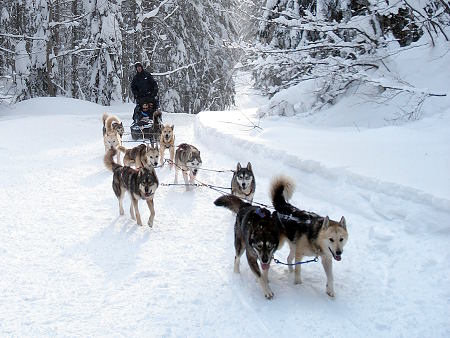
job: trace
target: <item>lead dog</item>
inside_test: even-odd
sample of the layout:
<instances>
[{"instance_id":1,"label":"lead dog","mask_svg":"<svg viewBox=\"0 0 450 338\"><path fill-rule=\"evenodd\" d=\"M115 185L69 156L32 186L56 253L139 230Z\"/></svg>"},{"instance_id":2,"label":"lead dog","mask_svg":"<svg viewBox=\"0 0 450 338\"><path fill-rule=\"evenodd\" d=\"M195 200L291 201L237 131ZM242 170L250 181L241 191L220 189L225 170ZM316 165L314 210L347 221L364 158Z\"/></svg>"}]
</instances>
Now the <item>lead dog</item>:
<instances>
[{"instance_id":1,"label":"lead dog","mask_svg":"<svg viewBox=\"0 0 450 338\"><path fill-rule=\"evenodd\" d=\"M158 164L159 154L159 150L157 145L154 147L150 145L141 144L133 148L129 149L122 146L118 146L117 149L125 154L123 160L124 165L127 166L133 165L137 168L144 167L149 168L155 168Z\"/></svg>"},{"instance_id":2,"label":"lead dog","mask_svg":"<svg viewBox=\"0 0 450 338\"><path fill-rule=\"evenodd\" d=\"M348 239L348 235L346 225L346 221L344 217L338 222L329 219L328 216L323 217L311 212L301 210L287 202L292 196L295 186L294 182L290 178L283 176L278 176L271 182L270 193L276 216L277 221L282 231L282 241L285 240L289 243L290 251L288 258L288 263L292 263L294 256L296 262L300 262L303 256L312 256L321 257L321 261L327 278L326 293L331 297L335 297L334 284L334 280L332 270L332 260L340 261L343 249ZM295 283L298 284L302 283L301 276L301 269L299 263L295 267Z\"/></svg>"},{"instance_id":3,"label":"lead dog","mask_svg":"<svg viewBox=\"0 0 450 338\"><path fill-rule=\"evenodd\" d=\"M112 188L119 202L119 209L120 215L124 215L123 202L125 192L129 192L131 200L130 209L130 214L132 219L137 221L137 224L143 226L138 207L139 198L146 201L150 212L150 216L148 220L148 225L152 227L155 214L153 197L159 185L159 181L153 168L144 168L134 169L128 166L122 166L114 162L113 158L117 151L116 149L110 149L104 157L104 163L107 169L113 172L113 177Z\"/></svg>"},{"instance_id":4,"label":"lead dog","mask_svg":"<svg viewBox=\"0 0 450 338\"><path fill-rule=\"evenodd\" d=\"M190 190L190 185L194 184L196 176L202 164L201 155L200 157L200 152L195 146L185 143L181 143L183 144L178 145L177 149L175 153L175 159L174 163L175 167L175 176L174 183L177 184L178 180L178 171L181 170L183 175L184 181L186 185L186 191ZM189 180L187 179L189 174Z\"/></svg>"},{"instance_id":5,"label":"lead dog","mask_svg":"<svg viewBox=\"0 0 450 338\"><path fill-rule=\"evenodd\" d=\"M272 299L274 295L268 283L268 274L273 253L277 250L280 242L280 230L273 216L269 210L252 205L233 195L224 195L215 200L214 204L217 206L222 206L231 210L236 214L234 230L235 242L235 251L234 272L239 273L240 258L245 250L249 267L257 277L263 290L264 294L267 299ZM261 265L262 273L258 264L258 259Z\"/></svg>"}]
</instances>

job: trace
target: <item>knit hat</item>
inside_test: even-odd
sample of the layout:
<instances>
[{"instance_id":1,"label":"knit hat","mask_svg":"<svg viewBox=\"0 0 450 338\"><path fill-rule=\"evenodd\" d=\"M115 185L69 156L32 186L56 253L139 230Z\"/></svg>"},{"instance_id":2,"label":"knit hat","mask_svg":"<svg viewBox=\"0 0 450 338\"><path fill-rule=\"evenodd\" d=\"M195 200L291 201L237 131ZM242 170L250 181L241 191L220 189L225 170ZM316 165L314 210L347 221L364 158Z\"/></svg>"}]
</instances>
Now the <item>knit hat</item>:
<instances>
[{"instance_id":1,"label":"knit hat","mask_svg":"<svg viewBox=\"0 0 450 338\"><path fill-rule=\"evenodd\" d=\"M136 62L134 66L136 70L138 66L139 67L140 66L143 70L143 67L141 63L140 62Z\"/></svg>"}]
</instances>

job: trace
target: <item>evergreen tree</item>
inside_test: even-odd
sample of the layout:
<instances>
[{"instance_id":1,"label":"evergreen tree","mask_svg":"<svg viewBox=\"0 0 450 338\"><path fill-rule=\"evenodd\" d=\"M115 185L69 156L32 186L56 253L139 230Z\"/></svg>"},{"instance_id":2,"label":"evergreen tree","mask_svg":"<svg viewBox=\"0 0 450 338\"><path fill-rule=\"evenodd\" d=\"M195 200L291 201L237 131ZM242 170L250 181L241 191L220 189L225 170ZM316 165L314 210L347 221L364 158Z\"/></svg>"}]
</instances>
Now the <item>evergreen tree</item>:
<instances>
[{"instance_id":1,"label":"evergreen tree","mask_svg":"<svg viewBox=\"0 0 450 338\"><path fill-rule=\"evenodd\" d=\"M121 60L122 58L122 36L120 28L121 17L120 12L120 8L116 1L110 1L94 0L87 9L91 14L87 16L87 21L86 28L90 33L88 46L92 49L89 62L90 78L88 85L88 94L85 96L91 101L106 105L113 101L122 100L121 86L122 70Z\"/></svg>"},{"instance_id":2,"label":"evergreen tree","mask_svg":"<svg viewBox=\"0 0 450 338\"><path fill-rule=\"evenodd\" d=\"M388 2L380 2L373 0L360 0L356 1L342 0L304 0L300 1L288 0L266 0L259 15L260 21L258 34L260 45L256 45L251 51L255 60L253 71L255 82L266 94L273 95L281 90L306 81L314 81L316 90L315 102L313 108L320 109L324 106L335 103L338 98L352 88L364 84L371 84L376 88L380 88L380 93L386 90L402 90L391 86L389 88L371 78L371 72L386 67L384 61L392 52L393 46L404 47L417 40L426 32L432 36L442 33L447 40L443 27L449 25L449 16L448 9L443 1L424 2L420 1L400 1L391 6ZM395 83L395 76L390 76Z\"/></svg>"},{"instance_id":3,"label":"evergreen tree","mask_svg":"<svg viewBox=\"0 0 450 338\"><path fill-rule=\"evenodd\" d=\"M15 91L17 100L31 97L63 95L92 101L107 105L114 100L126 100L130 97L129 84L135 71L133 66L136 61L142 62L155 76L159 84L162 106L172 112L196 113L203 109L224 109L233 104L234 86L232 78L234 62L233 55L226 45L235 39L236 32L229 10L234 7L235 2L195 1L175 0L153 1L88 0L78 1L45 0L27 1L0 0L1 5L0 50L0 76L9 79L9 90Z\"/></svg>"}]
</instances>

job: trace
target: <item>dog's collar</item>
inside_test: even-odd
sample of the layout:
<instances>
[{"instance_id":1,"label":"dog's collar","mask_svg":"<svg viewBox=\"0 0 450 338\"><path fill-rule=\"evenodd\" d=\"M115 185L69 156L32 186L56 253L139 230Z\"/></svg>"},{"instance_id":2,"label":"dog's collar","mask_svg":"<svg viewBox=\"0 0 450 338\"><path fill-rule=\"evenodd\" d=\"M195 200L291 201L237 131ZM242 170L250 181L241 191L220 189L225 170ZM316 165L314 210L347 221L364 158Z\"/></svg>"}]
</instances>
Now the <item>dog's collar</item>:
<instances>
[{"instance_id":1,"label":"dog's collar","mask_svg":"<svg viewBox=\"0 0 450 338\"><path fill-rule=\"evenodd\" d=\"M249 196L253 193L250 191L247 195L245 192L241 193L245 196Z\"/></svg>"},{"instance_id":2,"label":"dog's collar","mask_svg":"<svg viewBox=\"0 0 450 338\"><path fill-rule=\"evenodd\" d=\"M168 147L169 148L174 147L174 145L172 145L169 143L171 143L171 140L167 141L169 142L165 141L165 138L163 138L163 142L161 142L165 144L163 145L165 145L169 144L171 145Z\"/></svg>"}]
</instances>

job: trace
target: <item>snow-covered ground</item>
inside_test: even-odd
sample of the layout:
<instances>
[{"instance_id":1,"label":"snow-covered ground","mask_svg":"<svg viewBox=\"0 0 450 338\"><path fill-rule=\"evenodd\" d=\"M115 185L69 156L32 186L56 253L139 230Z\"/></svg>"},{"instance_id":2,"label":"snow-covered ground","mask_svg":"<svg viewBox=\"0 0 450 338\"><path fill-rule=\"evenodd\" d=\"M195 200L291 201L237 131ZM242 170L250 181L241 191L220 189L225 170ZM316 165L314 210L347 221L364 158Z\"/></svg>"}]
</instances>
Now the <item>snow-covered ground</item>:
<instances>
[{"instance_id":1,"label":"snow-covered ground","mask_svg":"<svg viewBox=\"0 0 450 338\"><path fill-rule=\"evenodd\" d=\"M292 118L269 118L258 122L253 108L221 113L204 112L197 116L163 114L164 123L174 124L177 143L193 143L200 149L205 169L232 170L237 162L253 164L257 183L255 201L269 204L268 189L271 178L280 173L290 175L298 184L291 203L335 219L345 214L350 236L341 261L334 264L336 299L330 299L325 292L325 276L320 263L305 265L302 285L294 285L292 276L284 266L271 264L270 279L275 298L267 301L243 258L240 276L233 273L233 214L212 204L220 193L205 187L186 193L183 187L160 186L155 196L156 214L154 228L139 227L129 218L127 197L124 216L119 217L117 202L111 188L111 173L104 168L101 117L105 107L77 100L58 98L43 98L26 101L0 111L1 155L5 162L0 168L1 241L0 256L0 336L267 337L271 336L332 337L386 336L391 337L446 337L450 336L449 307L450 292L449 239L450 198L448 189L449 157L448 112L410 125L363 130L343 128L308 128ZM200 171L199 181L221 187L229 187L232 172ZM129 127L132 105L117 105L107 108ZM173 183L174 173L167 166L157 170L160 183ZM421 144L423 152L409 150L411 143ZM284 248L275 255L284 261L288 248ZM139 207L145 219L149 214L144 202ZM250 120L263 128L253 129Z\"/></svg>"},{"instance_id":2,"label":"snow-covered ground","mask_svg":"<svg viewBox=\"0 0 450 338\"><path fill-rule=\"evenodd\" d=\"M237 163L252 162L257 186L254 201L270 205L268 193L270 180L280 173L291 176L298 185L291 202L295 205L335 219L346 216L349 238L341 262L334 262L336 299L330 299L325 292L325 276L320 263L303 266L303 285L293 285L294 278L285 267L272 263L269 276L275 299L267 301L246 262L242 259L240 275L234 274L233 214L212 204L221 193L203 186L186 193L183 186L159 186L155 197L156 215L153 228L137 226L128 216L129 199L125 198L125 216L119 217L118 204L111 187L112 174L104 168L101 115L106 110L121 117L128 131L133 108L129 103L105 107L78 100L59 98L42 98L25 101L11 107L0 106L0 155L4 162L0 169L0 337L72 336L85 337L318 337L450 337L450 226L450 97L428 98L423 105L423 117L417 121L393 120L402 110L401 99L376 104L365 95L353 93L322 113L287 117L269 116L259 120L258 109L268 101L247 90L248 78L242 77L235 111L203 112L196 116L163 114L164 123L175 125L176 143L190 142L200 148L204 168L197 177L201 183L228 188ZM450 55L448 43L443 47L428 49L417 46L390 64L413 86L439 93L448 93ZM307 103L307 94L293 90L278 94L282 98ZM167 167L156 169L160 183L173 183L174 172ZM285 246L275 255L284 262L288 252ZM139 208L145 220L150 213L142 201ZM126 141L127 148L138 144Z\"/></svg>"}]
</instances>

